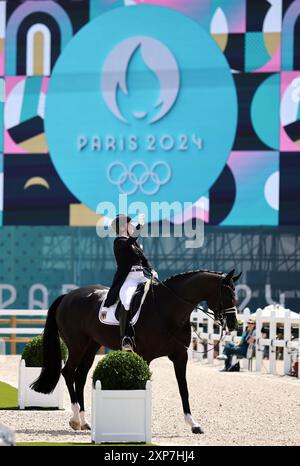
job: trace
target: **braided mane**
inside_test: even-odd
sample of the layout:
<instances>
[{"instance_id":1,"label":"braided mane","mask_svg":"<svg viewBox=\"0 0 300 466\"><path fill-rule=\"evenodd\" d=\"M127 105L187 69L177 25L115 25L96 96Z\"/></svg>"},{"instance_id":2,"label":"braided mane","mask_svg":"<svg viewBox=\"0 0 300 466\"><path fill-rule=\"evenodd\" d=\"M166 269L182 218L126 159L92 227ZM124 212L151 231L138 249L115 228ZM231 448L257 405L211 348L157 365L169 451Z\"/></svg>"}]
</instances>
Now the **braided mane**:
<instances>
[{"instance_id":1,"label":"braided mane","mask_svg":"<svg viewBox=\"0 0 300 466\"><path fill-rule=\"evenodd\" d=\"M199 269L197 270L190 271L179 273L180 274L175 274L165 279L163 282L166 284L171 281L181 278L184 276L186 276L198 273L209 273L219 275L221 276L225 274L223 272L206 270L207 269Z\"/></svg>"}]
</instances>

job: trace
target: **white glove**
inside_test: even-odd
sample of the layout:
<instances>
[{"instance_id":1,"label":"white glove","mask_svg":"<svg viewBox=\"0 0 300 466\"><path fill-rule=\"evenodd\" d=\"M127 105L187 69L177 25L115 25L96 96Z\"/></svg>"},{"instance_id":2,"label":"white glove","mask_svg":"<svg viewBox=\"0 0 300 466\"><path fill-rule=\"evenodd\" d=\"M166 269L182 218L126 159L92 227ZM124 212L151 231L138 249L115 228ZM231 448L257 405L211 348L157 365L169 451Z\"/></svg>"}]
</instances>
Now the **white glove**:
<instances>
[{"instance_id":1,"label":"white glove","mask_svg":"<svg viewBox=\"0 0 300 466\"><path fill-rule=\"evenodd\" d=\"M154 270L151 271L152 278L154 278L158 279L158 273Z\"/></svg>"},{"instance_id":2,"label":"white glove","mask_svg":"<svg viewBox=\"0 0 300 466\"><path fill-rule=\"evenodd\" d=\"M141 213L140 214L139 213L137 217L138 221L138 225L139 224L142 226L144 226L145 222L144 217L145 219L145 215Z\"/></svg>"}]
</instances>

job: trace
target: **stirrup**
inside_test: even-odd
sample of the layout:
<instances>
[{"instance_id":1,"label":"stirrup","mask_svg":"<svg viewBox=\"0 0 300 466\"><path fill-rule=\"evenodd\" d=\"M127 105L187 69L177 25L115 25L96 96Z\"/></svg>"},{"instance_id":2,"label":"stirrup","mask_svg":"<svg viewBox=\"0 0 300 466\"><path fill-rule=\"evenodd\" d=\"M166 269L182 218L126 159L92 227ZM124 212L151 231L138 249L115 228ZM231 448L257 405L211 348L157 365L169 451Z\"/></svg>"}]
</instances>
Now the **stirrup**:
<instances>
[{"instance_id":1,"label":"stirrup","mask_svg":"<svg viewBox=\"0 0 300 466\"><path fill-rule=\"evenodd\" d=\"M129 352L133 352L133 343L131 338L127 336L125 336L122 340L121 349L122 351Z\"/></svg>"}]
</instances>

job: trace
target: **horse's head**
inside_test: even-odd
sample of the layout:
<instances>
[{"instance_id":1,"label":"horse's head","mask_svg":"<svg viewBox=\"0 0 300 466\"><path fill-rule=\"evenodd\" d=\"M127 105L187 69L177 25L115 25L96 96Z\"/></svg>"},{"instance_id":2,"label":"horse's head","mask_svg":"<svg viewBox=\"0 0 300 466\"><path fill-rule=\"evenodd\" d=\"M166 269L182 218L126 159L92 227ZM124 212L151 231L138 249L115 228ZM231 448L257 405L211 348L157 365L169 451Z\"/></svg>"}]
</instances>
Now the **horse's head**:
<instances>
[{"instance_id":1,"label":"horse's head","mask_svg":"<svg viewBox=\"0 0 300 466\"><path fill-rule=\"evenodd\" d=\"M228 330L231 331L235 330L237 326L237 302L235 294L235 282L240 278L241 274L234 276L235 270L233 270L225 275L221 276L217 293L208 300L208 305L211 310L213 310L215 317L215 319L224 322L224 318L225 319Z\"/></svg>"}]
</instances>

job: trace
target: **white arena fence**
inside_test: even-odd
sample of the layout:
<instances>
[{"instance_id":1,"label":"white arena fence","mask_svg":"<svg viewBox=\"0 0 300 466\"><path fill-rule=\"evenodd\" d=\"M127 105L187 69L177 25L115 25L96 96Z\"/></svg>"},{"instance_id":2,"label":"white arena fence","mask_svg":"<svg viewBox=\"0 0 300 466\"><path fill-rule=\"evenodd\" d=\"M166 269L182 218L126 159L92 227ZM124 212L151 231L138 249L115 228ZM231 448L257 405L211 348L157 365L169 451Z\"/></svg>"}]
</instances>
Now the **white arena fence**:
<instances>
[{"instance_id":1,"label":"white arena fence","mask_svg":"<svg viewBox=\"0 0 300 466\"><path fill-rule=\"evenodd\" d=\"M247 307L242 314L238 314L238 320L243 324L243 332L247 325L247 321L249 317L254 318L256 322L256 331L255 354L251 360L243 359L243 367L252 370L252 363L255 363L255 370L258 372L264 371L273 374L278 374L277 365L280 356L283 361L283 369L285 375L290 375L293 363L298 361L298 378L300 378L300 366L299 362L300 344L300 315L279 305L270 305L263 309L258 309L255 313L251 313ZM216 358L217 355L222 353L224 346L227 342L239 343L241 338L236 331L228 333L224 336L219 345L219 351L216 347L221 337L221 330L218 326L214 325L214 321L201 311L197 310L192 313L191 320L195 329L189 350L189 358L196 359L202 361L206 360L207 364L222 364ZM268 338L261 333L262 328L266 329L268 334ZM297 338L292 337L297 334Z\"/></svg>"},{"instance_id":2,"label":"white arena fence","mask_svg":"<svg viewBox=\"0 0 300 466\"><path fill-rule=\"evenodd\" d=\"M16 354L16 343L25 343L31 340L33 336L40 335L43 331L48 310L30 310L8 309L0 309L0 355L6 355L6 343L11 344L11 354Z\"/></svg>"},{"instance_id":3,"label":"white arena fence","mask_svg":"<svg viewBox=\"0 0 300 466\"><path fill-rule=\"evenodd\" d=\"M264 358L268 349L268 373L277 374L276 368L279 352L282 355L285 375L290 374L293 362L298 361L298 375L300 379L300 366L299 362L300 344L300 315L278 305L272 305L262 309L258 309L253 315L247 307L242 314L238 314L238 320L242 322L244 331L249 317L256 319L255 370L260 372L267 363ZM241 338L236 331L226 334L219 345L219 353L215 348L221 336L221 331L219 327L214 325L214 321L201 311L197 310L192 313L191 320L196 331L193 335L189 351L189 358L194 358L198 360L206 360L208 364L220 363L215 357L222 352L226 342L232 342L238 344ZM29 341L34 335L38 335L43 332L47 310L8 310L2 309L0 313L0 354L5 354L5 342ZM252 368L252 361L244 359L243 364L244 368ZM261 332L262 327L268 327L268 338L264 338ZM30 318L26 322L26 326L17 327L22 321L22 325L25 321L17 319L22 318ZM12 326L1 327L2 322L13 322ZM279 326L281 330L281 338L276 334ZM298 338L291 338L296 330ZM38 326L30 327L30 322Z\"/></svg>"}]
</instances>

